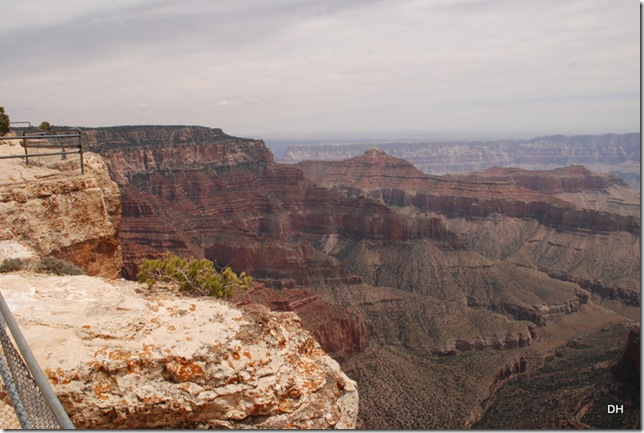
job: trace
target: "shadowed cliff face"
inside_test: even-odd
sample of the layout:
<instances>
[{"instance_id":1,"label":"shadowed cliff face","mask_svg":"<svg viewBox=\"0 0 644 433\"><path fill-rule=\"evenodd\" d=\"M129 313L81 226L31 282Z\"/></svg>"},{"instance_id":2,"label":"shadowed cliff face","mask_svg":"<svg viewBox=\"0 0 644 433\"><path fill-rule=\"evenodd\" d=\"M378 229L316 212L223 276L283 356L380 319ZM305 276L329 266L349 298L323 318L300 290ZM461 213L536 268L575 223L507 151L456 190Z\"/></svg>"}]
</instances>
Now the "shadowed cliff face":
<instances>
[{"instance_id":1,"label":"shadowed cliff face","mask_svg":"<svg viewBox=\"0 0 644 433\"><path fill-rule=\"evenodd\" d=\"M90 147L103 155L123 194L123 220L120 232L126 275L134 276L138 259L169 250L180 255L211 258L238 271L247 271L267 285L285 289L276 293L266 288L244 295L275 310L297 311L304 327L357 378L362 393L361 416L367 428L464 428L481 418L494 391L512 376L533 370L547 353L576 334L639 315L639 217L607 211L593 194L611 194L612 182L604 193L604 179L578 172L575 182L562 181L567 176L554 172L542 178L539 174L486 173L463 178L427 176L406 162L375 151L349 161L324 166L313 163L299 167L276 164L262 141L230 137L217 130L193 127L127 127L89 131ZM578 194L579 187L584 195L578 203L555 195Z\"/></svg>"}]
</instances>

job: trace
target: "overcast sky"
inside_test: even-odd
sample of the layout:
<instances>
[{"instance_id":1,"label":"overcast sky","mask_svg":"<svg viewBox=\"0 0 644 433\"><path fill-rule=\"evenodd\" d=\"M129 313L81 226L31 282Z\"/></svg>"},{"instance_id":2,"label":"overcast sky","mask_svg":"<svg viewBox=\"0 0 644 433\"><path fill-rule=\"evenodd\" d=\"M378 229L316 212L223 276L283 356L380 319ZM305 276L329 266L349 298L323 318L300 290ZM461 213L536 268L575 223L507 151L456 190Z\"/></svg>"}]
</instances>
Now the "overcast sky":
<instances>
[{"instance_id":1,"label":"overcast sky","mask_svg":"<svg viewBox=\"0 0 644 433\"><path fill-rule=\"evenodd\" d=\"M633 0L231 0L4 0L0 17L0 103L13 120L49 121L55 125L98 126L133 124L185 124L218 127L232 135L251 137L281 133L317 133L327 131L380 133L415 132L428 133L494 133L500 136L626 132L639 132L640 80L640 4Z\"/></svg>"}]
</instances>

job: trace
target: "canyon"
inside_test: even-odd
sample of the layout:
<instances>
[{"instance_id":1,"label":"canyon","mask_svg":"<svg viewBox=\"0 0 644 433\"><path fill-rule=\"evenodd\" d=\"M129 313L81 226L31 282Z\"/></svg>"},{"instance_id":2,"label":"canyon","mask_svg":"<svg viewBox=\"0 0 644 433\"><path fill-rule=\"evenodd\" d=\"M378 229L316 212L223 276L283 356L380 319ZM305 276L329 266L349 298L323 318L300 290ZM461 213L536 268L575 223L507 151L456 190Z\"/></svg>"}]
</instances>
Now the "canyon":
<instances>
[{"instance_id":1,"label":"canyon","mask_svg":"<svg viewBox=\"0 0 644 433\"><path fill-rule=\"evenodd\" d=\"M357 381L360 392L359 425L368 428L469 428L483 418L500 389L515 378L536 374L552 351L583 335L621 326L637 327L640 313L640 197L615 176L595 173L579 166L533 171L499 167L468 174L439 176L422 172L408 162L375 149L345 161L280 164L261 140L230 137L218 129L182 126L132 127L86 129L87 148L103 157L121 193L122 211L119 238L123 251L123 274L133 279L140 260L170 251L185 256L204 257L253 275L260 284L237 300L241 304L259 302L276 311L294 311L322 347L339 361L346 374Z\"/></svg>"},{"instance_id":2,"label":"canyon","mask_svg":"<svg viewBox=\"0 0 644 433\"><path fill-rule=\"evenodd\" d=\"M640 190L640 156L641 141L639 133L622 134L582 135L569 136L555 135L524 139L473 140L469 141L453 139L420 140L403 142L363 141L324 143L291 144L286 147L270 144L280 151L279 162L292 164L307 160L343 160L358 156L370 148L377 147L391 155L406 160L422 171L428 174L441 174L470 172L483 170L494 166L544 170L553 169L570 165L582 165L596 172L620 175L633 189Z\"/></svg>"},{"instance_id":3,"label":"canyon","mask_svg":"<svg viewBox=\"0 0 644 433\"><path fill-rule=\"evenodd\" d=\"M280 311L272 311L241 292L234 301L184 296L172 285L153 289L121 278L122 250L118 236L121 219L121 193L109 175L103 157L85 151L84 173L79 172L80 161L32 161L28 166L22 159L5 159L2 164L10 169L0 178L0 288L31 349L76 429L141 428L355 428L357 420L358 392L355 384L301 324L300 318L290 309L325 306L324 302L308 295L298 302L291 297ZM18 428L4 385L0 390L1 428ZM1 155L23 155L20 145L0 141ZM323 323L335 332L346 324L346 314L342 309L333 317L337 324ZM263 286L257 285L249 292L262 293ZM35 415L34 426L43 425L39 415ZM336 355L344 354L341 344Z\"/></svg>"}]
</instances>

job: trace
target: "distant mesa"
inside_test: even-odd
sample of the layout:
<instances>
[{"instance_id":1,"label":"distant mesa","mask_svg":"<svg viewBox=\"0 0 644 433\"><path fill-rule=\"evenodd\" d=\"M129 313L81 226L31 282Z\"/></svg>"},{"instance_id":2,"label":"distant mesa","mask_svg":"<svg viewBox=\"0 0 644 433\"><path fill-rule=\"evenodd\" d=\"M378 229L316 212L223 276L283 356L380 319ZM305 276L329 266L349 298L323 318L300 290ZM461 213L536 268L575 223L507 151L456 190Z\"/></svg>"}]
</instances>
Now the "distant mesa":
<instances>
[{"instance_id":1,"label":"distant mesa","mask_svg":"<svg viewBox=\"0 0 644 433\"><path fill-rule=\"evenodd\" d=\"M430 141L377 143L377 148L392 156L398 157L410 162L421 171L430 174L464 173L483 170L493 166L546 170L569 165L583 165L595 172L612 173L622 178L635 190L639 191L641 142L640 133L568 136L559 135L535 138L527 140L465 141ZM341 144L332 144L295 145L287 147L278 161L284 163L296 163L307 160L342 160L358 156L375 146L369 143Z\"/></svg>"}]
</instances>

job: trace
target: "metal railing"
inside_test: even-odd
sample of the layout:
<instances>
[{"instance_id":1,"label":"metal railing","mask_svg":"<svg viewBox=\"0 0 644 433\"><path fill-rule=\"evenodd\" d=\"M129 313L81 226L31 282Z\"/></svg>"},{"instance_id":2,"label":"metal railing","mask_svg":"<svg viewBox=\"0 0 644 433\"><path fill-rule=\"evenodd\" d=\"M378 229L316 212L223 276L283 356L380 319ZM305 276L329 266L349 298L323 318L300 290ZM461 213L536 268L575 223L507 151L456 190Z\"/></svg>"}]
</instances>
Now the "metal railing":
<instances>
[{"instance_id":1,"label":"metal railing","mask_svg":"<svg viewBox=\"0 0 644 433\"><path fill-rule=\"evenodd\" d=\"M83 152L82 139L82 133L79 128L57 129L47 130L33 129L30 127L17 132L15 136L3 136L1 140L22 140L21 145L24 149L24 155L16 155L0 156L0 159L8 159L23 158L27 167L29 164L29 158L60 155L62 159L66 159L68 155L75 154L80 154L80 164L81 174L84 174ZM34 153L33 149L62 149L57 152ZM70 151L65 149L77 149ZM18 122L21 123L30 123L28 122ZM30 148L32 151L30 155Z\"/></svg>"},{"instance_id":2,"label":"metal railing","mask_svg":"<svg viewBox=\"0 0 644 433\"><path fill-rule=\"evenodd\" d=\"M23 429L74 429L74 426L44 375L12 315L8 306L0 292L0 341L2 349L0 355L0 374L10 400L20 424ZM20 353L18 353L5 329L7 326Z\"/></svg>"}]
</instances>

